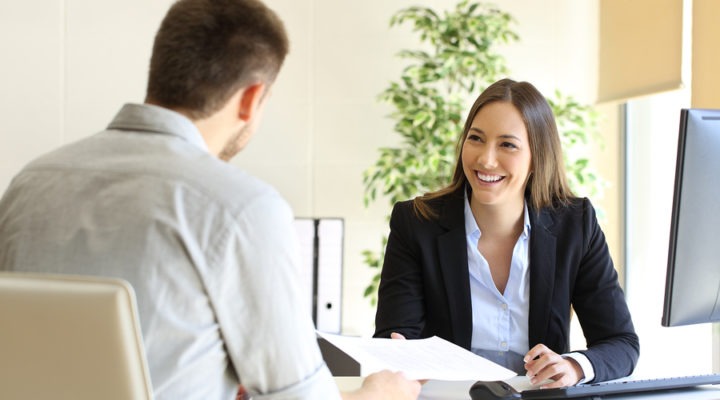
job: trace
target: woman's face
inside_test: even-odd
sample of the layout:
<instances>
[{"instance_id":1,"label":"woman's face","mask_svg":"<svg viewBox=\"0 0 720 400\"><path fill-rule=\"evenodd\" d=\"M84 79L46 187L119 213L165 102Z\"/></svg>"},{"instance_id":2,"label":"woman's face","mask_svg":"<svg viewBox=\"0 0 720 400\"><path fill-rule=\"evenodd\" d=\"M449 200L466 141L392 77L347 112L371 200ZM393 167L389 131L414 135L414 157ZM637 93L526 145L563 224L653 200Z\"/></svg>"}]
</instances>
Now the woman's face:
<instances>
[{"instance_id":1,"label":"woman's face","mask_svg":"<svg viewBox=\"0 0 720 400\"><path fill-rule=\"evenodd\" d=\"M499 205L522 204L526 185L531 167L531 155L527 130L520 113L510 102L496 101L483 106L475 116L462 148L461 156L464 173L473 190L471 204L478 206L485 205Z\"/></svg>"}]
</instances>

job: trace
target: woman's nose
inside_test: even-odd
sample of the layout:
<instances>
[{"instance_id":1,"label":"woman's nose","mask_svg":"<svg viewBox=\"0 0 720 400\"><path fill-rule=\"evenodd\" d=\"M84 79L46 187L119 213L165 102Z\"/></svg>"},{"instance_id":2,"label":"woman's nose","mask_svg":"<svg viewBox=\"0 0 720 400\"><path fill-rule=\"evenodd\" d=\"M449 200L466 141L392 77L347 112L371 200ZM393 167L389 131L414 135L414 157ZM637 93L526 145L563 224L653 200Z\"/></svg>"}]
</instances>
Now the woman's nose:
<instances>
[{"instance_id":1,"label":"woman's nose","mask_svg":"<svg viewBox=\"0 0 720 400\"><path fill-rule=\"evenodd\" d=\"M492 146L484 146L479 152L478 159L478 163L484 168L491 169L497 167L497 161L495 151Z\"/></svg>"}]
</instances>

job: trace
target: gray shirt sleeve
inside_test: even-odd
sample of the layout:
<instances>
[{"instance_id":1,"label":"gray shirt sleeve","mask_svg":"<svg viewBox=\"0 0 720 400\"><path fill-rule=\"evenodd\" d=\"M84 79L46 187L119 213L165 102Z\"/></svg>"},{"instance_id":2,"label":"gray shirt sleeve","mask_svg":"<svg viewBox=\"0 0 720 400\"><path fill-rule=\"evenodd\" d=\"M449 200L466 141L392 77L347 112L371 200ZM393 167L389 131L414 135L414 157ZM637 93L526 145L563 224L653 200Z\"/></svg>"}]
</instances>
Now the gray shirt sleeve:
<instances>
[{"instance_id":1,"label":"gray shirt sleeve","mask_svg":"<svg viewBox=\"0 0 720 400\"><path fill-rule=\"evenodd\" d=\"M229 357L242 384L256 399L301 399L305 398L340 399L339 392L320 354L309 310L309 294L303 291L299 267L299 249L293 225L293 217L289 206L275 191L251 199L252 203L244 206L240 215L228 218L227 234L219 238L212 253L217 257L208 260L208 269L200 272L214 307Z\"/></svg>"}]
</instances>

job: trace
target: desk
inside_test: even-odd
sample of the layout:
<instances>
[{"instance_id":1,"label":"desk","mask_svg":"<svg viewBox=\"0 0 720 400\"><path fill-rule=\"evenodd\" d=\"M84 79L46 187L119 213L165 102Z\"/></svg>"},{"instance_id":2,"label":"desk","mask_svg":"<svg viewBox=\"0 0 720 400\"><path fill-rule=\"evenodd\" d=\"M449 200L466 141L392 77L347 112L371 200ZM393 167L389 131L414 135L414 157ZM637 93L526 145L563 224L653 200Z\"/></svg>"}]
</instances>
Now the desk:
<instances>
[{"instance_id":1,"label":"desk","mask_svg":"<svg viewBox=\"0 0 720 400\"><path fill-rule=\"evenodd\" d=\"M608 396L603 398L610 400L720 400L720 385L706 386L684 390L662 391L661 392ZM475 381L459 381L455 382L441 381L436 381L430 380L423 387L419 399L424 400L470 400L468 390ZM351 391L360 387L362 380L360 377L335 377L336 382L342 391Z\"/></svg>"}]
</instances>

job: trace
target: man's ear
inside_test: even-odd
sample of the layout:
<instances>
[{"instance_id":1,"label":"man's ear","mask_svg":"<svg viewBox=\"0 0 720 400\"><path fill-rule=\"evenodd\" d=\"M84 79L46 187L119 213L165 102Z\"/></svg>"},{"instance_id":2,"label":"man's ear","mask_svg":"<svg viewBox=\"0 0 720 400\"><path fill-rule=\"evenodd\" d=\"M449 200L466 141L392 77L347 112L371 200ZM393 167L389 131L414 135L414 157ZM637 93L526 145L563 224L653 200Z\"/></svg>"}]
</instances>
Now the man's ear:
<instances>
[{"instance_id":1,"label":"man's ear","mask_svg":"<svg viewBox=\"0 0 720 400\"><path fill-rule=\"evenodd\" d=\"M241 94L238 106L238 117L245 122L250 121L254 116L265 94L266 84L261 82L256 82L242 89L242 94Z\"/></svg>"}]
</instances>

